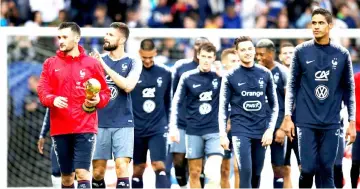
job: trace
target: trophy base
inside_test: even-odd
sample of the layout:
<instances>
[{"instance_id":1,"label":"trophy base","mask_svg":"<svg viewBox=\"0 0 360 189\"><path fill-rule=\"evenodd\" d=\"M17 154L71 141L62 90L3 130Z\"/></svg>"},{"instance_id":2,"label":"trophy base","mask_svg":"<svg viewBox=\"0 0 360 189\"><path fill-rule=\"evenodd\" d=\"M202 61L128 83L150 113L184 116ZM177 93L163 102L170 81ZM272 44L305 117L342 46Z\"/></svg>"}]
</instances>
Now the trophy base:
<instances>
[{"instance_id":1,"label":"trophy base","mask_svg":"<svg viewBox=\"0 0 360 189\"><path fill-rule=\"evenodd\" d=\"M82 108L86 113L92 113L96 111L96 107L88 107L84 104L83 103Z\"/></svg>"}]
</instances>

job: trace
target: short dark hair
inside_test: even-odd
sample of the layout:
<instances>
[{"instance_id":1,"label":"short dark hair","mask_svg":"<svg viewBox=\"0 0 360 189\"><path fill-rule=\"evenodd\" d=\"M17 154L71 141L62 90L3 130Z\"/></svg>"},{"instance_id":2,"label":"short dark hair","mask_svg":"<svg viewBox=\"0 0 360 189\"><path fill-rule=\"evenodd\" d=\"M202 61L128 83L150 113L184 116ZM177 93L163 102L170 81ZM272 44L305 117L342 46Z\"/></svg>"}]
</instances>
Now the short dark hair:
<instances>
[{"instance_id":1,"label":"short dark hair","mask_svg":"<svg viewBox=\"0 0 360 189\"><path fill-rule=\"evenodd\" d=\"M224 50L223 50L221 54L221 59L224 59L227 55L232 54L236 54L237 53L235 49L231 48L229 48Z\"/></svg>"},{"instance_id":2,"label":"short dark hair","mask_svg":"<svg viewBox=\"0 0 360 189\"><path fill-rule=\"evenodd\" d=\"M123 33L126 39L127 40L129 36L130 32L128 27L125 23L119 22L114 22L109 26L116 29L117 29L122 33Z\"/></svg>"},{"instance_id":3,"label":"short dark hair","mask_svg":"<svg viewBox=\"0 0 360 189\"><path fill-rule=\"evenodd\" d=\"M312 16L313 17L315 15L319 14L325 17L325 18L328 23L332 23L332 19L333 17L331 13L331 12L326 9L322 8L318 8L314 10L313 9Z\"/></svg>"},{"instance_id":4,"label":"short dark hair","mask_svg":"<svg viewBox=\"0 0 360 189\"><path fill-rule=\"evenodd\" d=\"M275 50L275 46L273 42L274 41L272 41L269 39L262 39L256 44L256 48L265 48L267 50L274 52Z\"/></svg>"},{"instance_id":5,"label":"short dark hair","mask_svg":"<svg viewBox=\"0 0 360 189\"><path fill-rule=\"evenodd\" d=\"M141 41L140 48L141 50L150 51L154 50L155 48L155 44L153 40L151 39L145 39Z\"/></svg>"},{"instance_id":6,"label":"short dark hair","mask_svg":"<svg viewBox=\"0 0 360 189\"><path fill-rule=\"evenodd\" d=\"M199 48L198 54L199 53L200 53L201 50L208 52L214 52L215 56L216 54L216 48L213 44L209 42L206 42L202 44L201 45Z\"/></svg>"},{"instance_id":7,"label":"short dark hair","mask_svg":"<svg viewBox=\"0 0 360 189\"><path fill-rule=\"evenodd\" d=\"M248 36L241 36L237 38L236 38L234 42L235 47L236 51L238 48L238 44L242 42L248 41L252 42L252 39Z\"/></svg>"},{"instance_id":8,"label":"short dark hair","mask_svg":"<svg viewBox=\"0 0 360 189\"><path fill-rule=\"evenodd\" d=\"M59 30L67 28L69 28L72 30L70 31L77 33L80 37L81 33L80 26L74 22L64 22L60 24L58 28Z\"/></svg>"},{"instance_id":9,"label":"short dark hair","mask_svg":"<svg viewBox=\"0 0 360 189\"><path fill-rule=\"evenodd\" d=\"M280 52L281 54L282 48L287 47L296 47L293 45L294 44L288 41L284 42L280 45Z\"/></svg>"}]
</instances>

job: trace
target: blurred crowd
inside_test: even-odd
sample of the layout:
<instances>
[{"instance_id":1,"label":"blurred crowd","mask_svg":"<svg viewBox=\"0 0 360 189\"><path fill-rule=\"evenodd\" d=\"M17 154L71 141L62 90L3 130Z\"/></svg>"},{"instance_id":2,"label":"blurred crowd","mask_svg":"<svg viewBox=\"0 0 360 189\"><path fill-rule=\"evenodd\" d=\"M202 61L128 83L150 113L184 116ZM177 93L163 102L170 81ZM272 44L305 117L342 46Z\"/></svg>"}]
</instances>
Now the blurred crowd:
<instances>
[{"instance_id":1,"label":"blurred crowd","mask_svg":"<svg viewBox=\"0 0 360 189\"><path fill-rule=\"evenodd\" d=\"M60 22L67 21L74 21L83 27L107 27L112 21L118 21L127 23L130 27L171 28L306 28L310 22L311 16L311 10L315 7L322 7L330 10L341 23L341 27L352 28L357 28L360 22L359 7L360 1L354 0L45 0L2 0L1 7L0 22L1 26L18 26L23 25L31 27L40 26L57 26Z\"/></svg>"}]
</instances>

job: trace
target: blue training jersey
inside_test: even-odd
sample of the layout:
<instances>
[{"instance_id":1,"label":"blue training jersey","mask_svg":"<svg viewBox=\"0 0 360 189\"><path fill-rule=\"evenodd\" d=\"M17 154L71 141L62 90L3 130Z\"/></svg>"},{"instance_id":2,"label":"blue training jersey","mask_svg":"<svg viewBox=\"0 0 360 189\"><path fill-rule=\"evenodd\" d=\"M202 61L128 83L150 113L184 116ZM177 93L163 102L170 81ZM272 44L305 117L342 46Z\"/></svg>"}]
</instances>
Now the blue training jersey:
<instances>
[{"instance_id":1,"label":"blue training jersey","mask_svg":"<svg viewBox=\"0 0 360 189\"><path fill-rule=\"evenodd\" d=\"M106 81L111 92L110 100L107 106L103 108L98 110L99 128L110 128L133 127L134 125L131 95L116 85L114 81L110 77L107 73L106 76ZM139 77L142 69L142 62L137 59L132 58L127 55L118 60L112 60L107 53L106 55L102 57L102 58L109 67L120 75L126 78L131 76L132 77Z\"/></svg>"},{"instance_id":2,"label":"blue training jersey","mask_svg":"<svg viewBox=\"0 0 360 189\"><path fill-rule=\"evenodd\" d=\"M218 119L219 97L221 78L216 73L212 71L208 72L202 72L198 69L194 69L184 73L181 77L176 91L173 98L171 112L171 116L170 123L171 127L176 127L178 118L178 111L181 107L181 102L185 104L186 132L186 134L199 136L212 133L219 133Z\"/></svg>"},{"instance_id":3,"label":"blue training jersey","mask_svg":"<svg viewBox=\"0 0 360 189\"><path fill-rule=\"evenodd\" d=\"M219 124L221 135L225 135L227 118L226 113L229 103L231 106L230 118L231 124L231 135L244 136L257 139L261 139L267 128L274 129L278 115L278 107L277 96L271 72L263 66L255 64L254 66L249 68L241 66L239 66L223 77L221 86L220 95ZM265 97L267 97L269 106L272 110L269 122L267 116Z\"/></svg>"},{"instance_id":4,"label":"blue training jersey","mask_svg":"<svg viewBox=\"0 0 360 189\"><path fill-rule=\"evenodd\" d=\"M174 95L174 94L177 89L180 78L182 75L182 74L186 72L197 68L199 64L192 59L181 59L176 62L172 68L172 95ZM185 108L185 104L181 102L180 107L179 111L178 109L177 123L177 127L181 129L185 129L186 127Z\"/></svg>"},{"instance_id":5,"label":"blue training jersey","mask_svg":"<svg viewBox=\"0 0 360 189\"><path fill-rule=\"evenodd\" d=\"M139 80L135 88L131 93L131 95L133 102L133 108L135 127L135 132L136 136L142 137L149 136L157 134L162 134L166 132L165 127L169 126L168 125L168 119L170 110L171 96L171 73L169 69L164 65L160 64L154 64L152 67L148 68L143 67Z\"/></svg>"},{"instance_id":6,"label":"blue training jersey","mask_svg":"<svg viewBox=\"0 0 360 189\"><path fill-rule=\"evenodd\" d=\"M351 57L348 51L343 47L331 41L329 45L322 45L318 44L312 39L297 46L294 53L294 57L290 69L290 73L285 104L285 114L290 115L295 114L296 119L295 122L297 127L307 127L321 129L334 129L339 128L341 124L340 114L342 99L348 110L349 116L349 120L355 120L355 89ZM292 111L294 104L296 108Z\"/></svg>"}]
</instances>

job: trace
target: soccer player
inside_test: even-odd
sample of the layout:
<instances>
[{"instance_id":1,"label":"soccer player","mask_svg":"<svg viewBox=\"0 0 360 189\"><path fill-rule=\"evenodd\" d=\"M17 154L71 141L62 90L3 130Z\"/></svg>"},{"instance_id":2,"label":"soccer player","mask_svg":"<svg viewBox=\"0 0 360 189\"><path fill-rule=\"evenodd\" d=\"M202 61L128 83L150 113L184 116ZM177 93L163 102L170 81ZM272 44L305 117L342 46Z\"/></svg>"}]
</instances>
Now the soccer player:
<instances>
[{"instance_id":1,"label":"soccer player","mask_svg":"<svg viewBox=\"0 0 360 189\"><path fill-rule=\"evenodd\" d=\"M61 188L61 174L59 166L57 161L55 151L54 153L54 148L55 147L51 146L50 155L52 172L51 173L52 177L51 175L52 183L54 188ZM50 129L50 119L49 110L47 107L46 112L44 118L43 123L39 137L38 144L38 149L39 153L43 155L43 150L45 142L45 138L47 134Z\"/></svg>"},{"instance_id":2,"label":"soccer player","mask_svg":"<svg viewBox=\"0 0 360 189\"><path fill-rule=\"evenodd\" d=\"M286 42L282 44L281 43L279 55L279 59L283 65L287 67L288 68L290 67L292 60L294 54L295 48L293 44L289 42Z\"/></svg>"},{"instance_id":3,"label":"soccer player","mask_svg":"<svg viewBox=\"0 0 360 189\"><path fill-rule=\"evenodd\" d=\"M173 163L175 171L177 181L180 187L185 187L187 183L186 168L187 163L185 159L186 148L185 143L185 133L186 125L185 110L184 103L179 110L177 118L177 126L179 130L180 135L180 139L179 143L173 142L170 147L170 151L173 155ZM201 37L195 39L194 50L194 59L182 59L177 61L172 68L172 94L174 94L177 88L181 75L186 72L197 68L199 64L198 63L197 55L199 47L202 43L209 42L207 38Z\"/></svg>"},{"instance_id":4,"label":"soccer player","mask_svg":"<svg viewBox=\"0 0 360 189\"><path fill-rule=\"evenodd\" d=\"M143 184L142 177L146 167L147 151L150 150L151 163L156 175L156 188L170 188L170 184L166 176L165 166L167 143L167 138L165 134L167 130L170 111L171 95L171 72L165 65L154 63L154 58L157 54L154 42L150 39L145 39L141 41L139 53L142 60L143 66L139 81L135 88L131 93L131 96L133 100L133 109L135 126L134 137L134 144L133 167L132 188L143 188Z\"/></svg>"},{"instance_id":5,"label":"soccer player","mask_svg":"<svg viewBox=\"0 0 360 189\"><path fill-rule=\"evenodd\" d=\"M118 22L114 22L110 26L104 38L104 42L103 49L110 52L101 57L97 51L91 54L98 59L101 65L104 69L106 73L106 81L111 91L110 103L103 109L99 111L99 130L93 161L93 177L92 184L93 188L105 188L105 183L104 178L107 162L108 160L115 159L115 163L117 179L117 188L130 188L128 166L133 156L134 138L134 122L132 106L132 101L130 93L135 87L139 79L142 68L142 62L127 55L124 50L126 42L129 36L129 29L126 24Z\"/></svg>"},{"instance_id":6,"label":"soccer player","mask_svg":"<svg viewBox=\"0 0 360 189\"><path fill-rule=\"evenodd\" d=\"M260 177L264 162L266 147L272 143L273 134L278 114L278 105L276 91L271 72L263 66L254 63L255 49L254 45L249 37L245 36L241 36L235 40L235 47L238 53L241 63L242 64L234 69L223 78L221 86L220 95L219 126L222 145L226 147L227 143L226 124L227 120L226 111L230 103L231 107L230 117L231 125L231 130L233 146L239 169L240 177L240 188L258 188L260 183ZM265 106L265 97L267 97L269 105L272 111L269 120Z\"/></svg>"},{"instance_id":7,"label":"soccer player","mask_svg":"<svg viewBox=\"0 0 360 189\"><path fill-rule=\"evenodd\" d=\"M98 128L98 115L96 109L92 112L86 112L82 109L83 103L98 108L103 108L108 104L110 97L110 91L106 83L103 71L97 60L86 55L84 49L78 43L80 39L80 28L76 23L70 22L62 22L57 30L59 31L58 38L60 47L55 56L47 59L44 64L39 83L38 92L41 103L50 109L50 121L51 125L50 130L54 148L60 168L62 181L62 188L74 188L75 173L78 181L78 188L90 188L89 172L93 151L95 144L95 139ZM92 100L86 99L84 85L90 79L95 79L99 81L101 85L101 89Z\"/></svg>"},{"instance_id":8,"label":"soccer player","mask_svg":"<svg viewBox=\"0 0 360 189\"><path fill-rule=\"evenodd\" d=\"M356 73L354 77L355 85L355 91L356 103L356 115L357 113L356 120L356 133L357 131L356 139L352 147L352 158L351 175L350 173L351 178L351 182L352 188L357 188L359 178L360 160L360 112L360 73Z\"/></svg>"},{"instance_id":9,"label":"soccer player","mask_svg":"<svg viewBox=\"0 0 360 189\"><path fill-rule=\"evenodd\" d=\"M348 141L350 144L354 142L356 137L355 122L355 105L354 82L351 58L348 51L343 47L331 41L329 37L329 32L333 26L331 13L327 9L317 8L312 13L312 21L311 23L314 39L305 42L297 46L294 53L294 57L290 67L290 73L285 100L285 117L281 128L291 140L294 135L294 123L296 124L298 135L301 166L301 173L299 181L299 188L311 188L313 183L313 177L317 171L321 171L321 187L328 188L334 188L333 169L339 141L340 117L341 104L343 100L348 109L349 117L349 126L346 132L346 138L351 137ZM293 122L291 117L294 113L296 118ZM293 110L295 104L295 110Z\"/></svg>"},{"instance_id":10,"label":"soccer player","mask_svg":"<svg viewBox=\"0 0 360 189\"><path fill-rule=\"evenodd\" d=\"M223 149L220 144L219 128L217 120L219 104L219 97L221 78L216 72L211 70L212 64L215 60L216 56L216 48L210 43L203 43L197 52L197 56L199 63L198 68L184 73L181 77L172 102L169 135L172 141L179 141L179 132L177 129L177 116L182 104L181 102L185 102L185 116L187 120L186 135L186 156L188 160L189 166L190 188L201 188L200 177L203 164L203 159L206 154L207 158L204 168L205 176L208 180L204 188L220 188L220 172L223 153Z\"/></svg>"},{"instance_id":11,"label":"soccer player","mask_svg":"<svg viewBox=\"0 0 360 189\"><path fill-rule=\"evenodd\" d=\"M230 175L230 160L232 157L232 151L231 134L230 130L231 128L230 121L228 118L227 124L227 128L228 138L230 141L229 146L229 150L224 150L224 154L223 159L221 166L221 188L230 188L230 181L229 183ZM232 69L240 64L240 60L235 49L231 48L223 50L223 51L221 55L221 62L223 66L224 71L229 73ZM238 172L237 163L234 163L235 186L235 188L239 187L239 176ZM232 109L231 108L230 105L228 110ZM236 162L236 160L234 157L234 162Z\"/></svg>"},{"instance_id":12,"label":"soccer player","mask_svg":"<svg viewBox=\"0 0 360 189\"><path fill-rule=\"evenodd\" d=\"M283 120L284 116L284 104L286 88L287 79L287 75L288 69L283 65L275 61L274 62L275 54L275 45L271 40L267 39L261 39L256 45L256 58L260 65L264 66L271 71L274 81L277 94L277 98L279 106L279 112L274 132L274 137L281 124ZM271 145L271 161L273 169L274 174L274 178L273 183L274 188L283 188L284 181L285 179L290 180L290 175L286 174L287 178L285 178L285 155L287 147L286 142L284 146L283 144L273 141ZM275 139L275 137L272 138Z\"/></svg>"}]
</instances>

